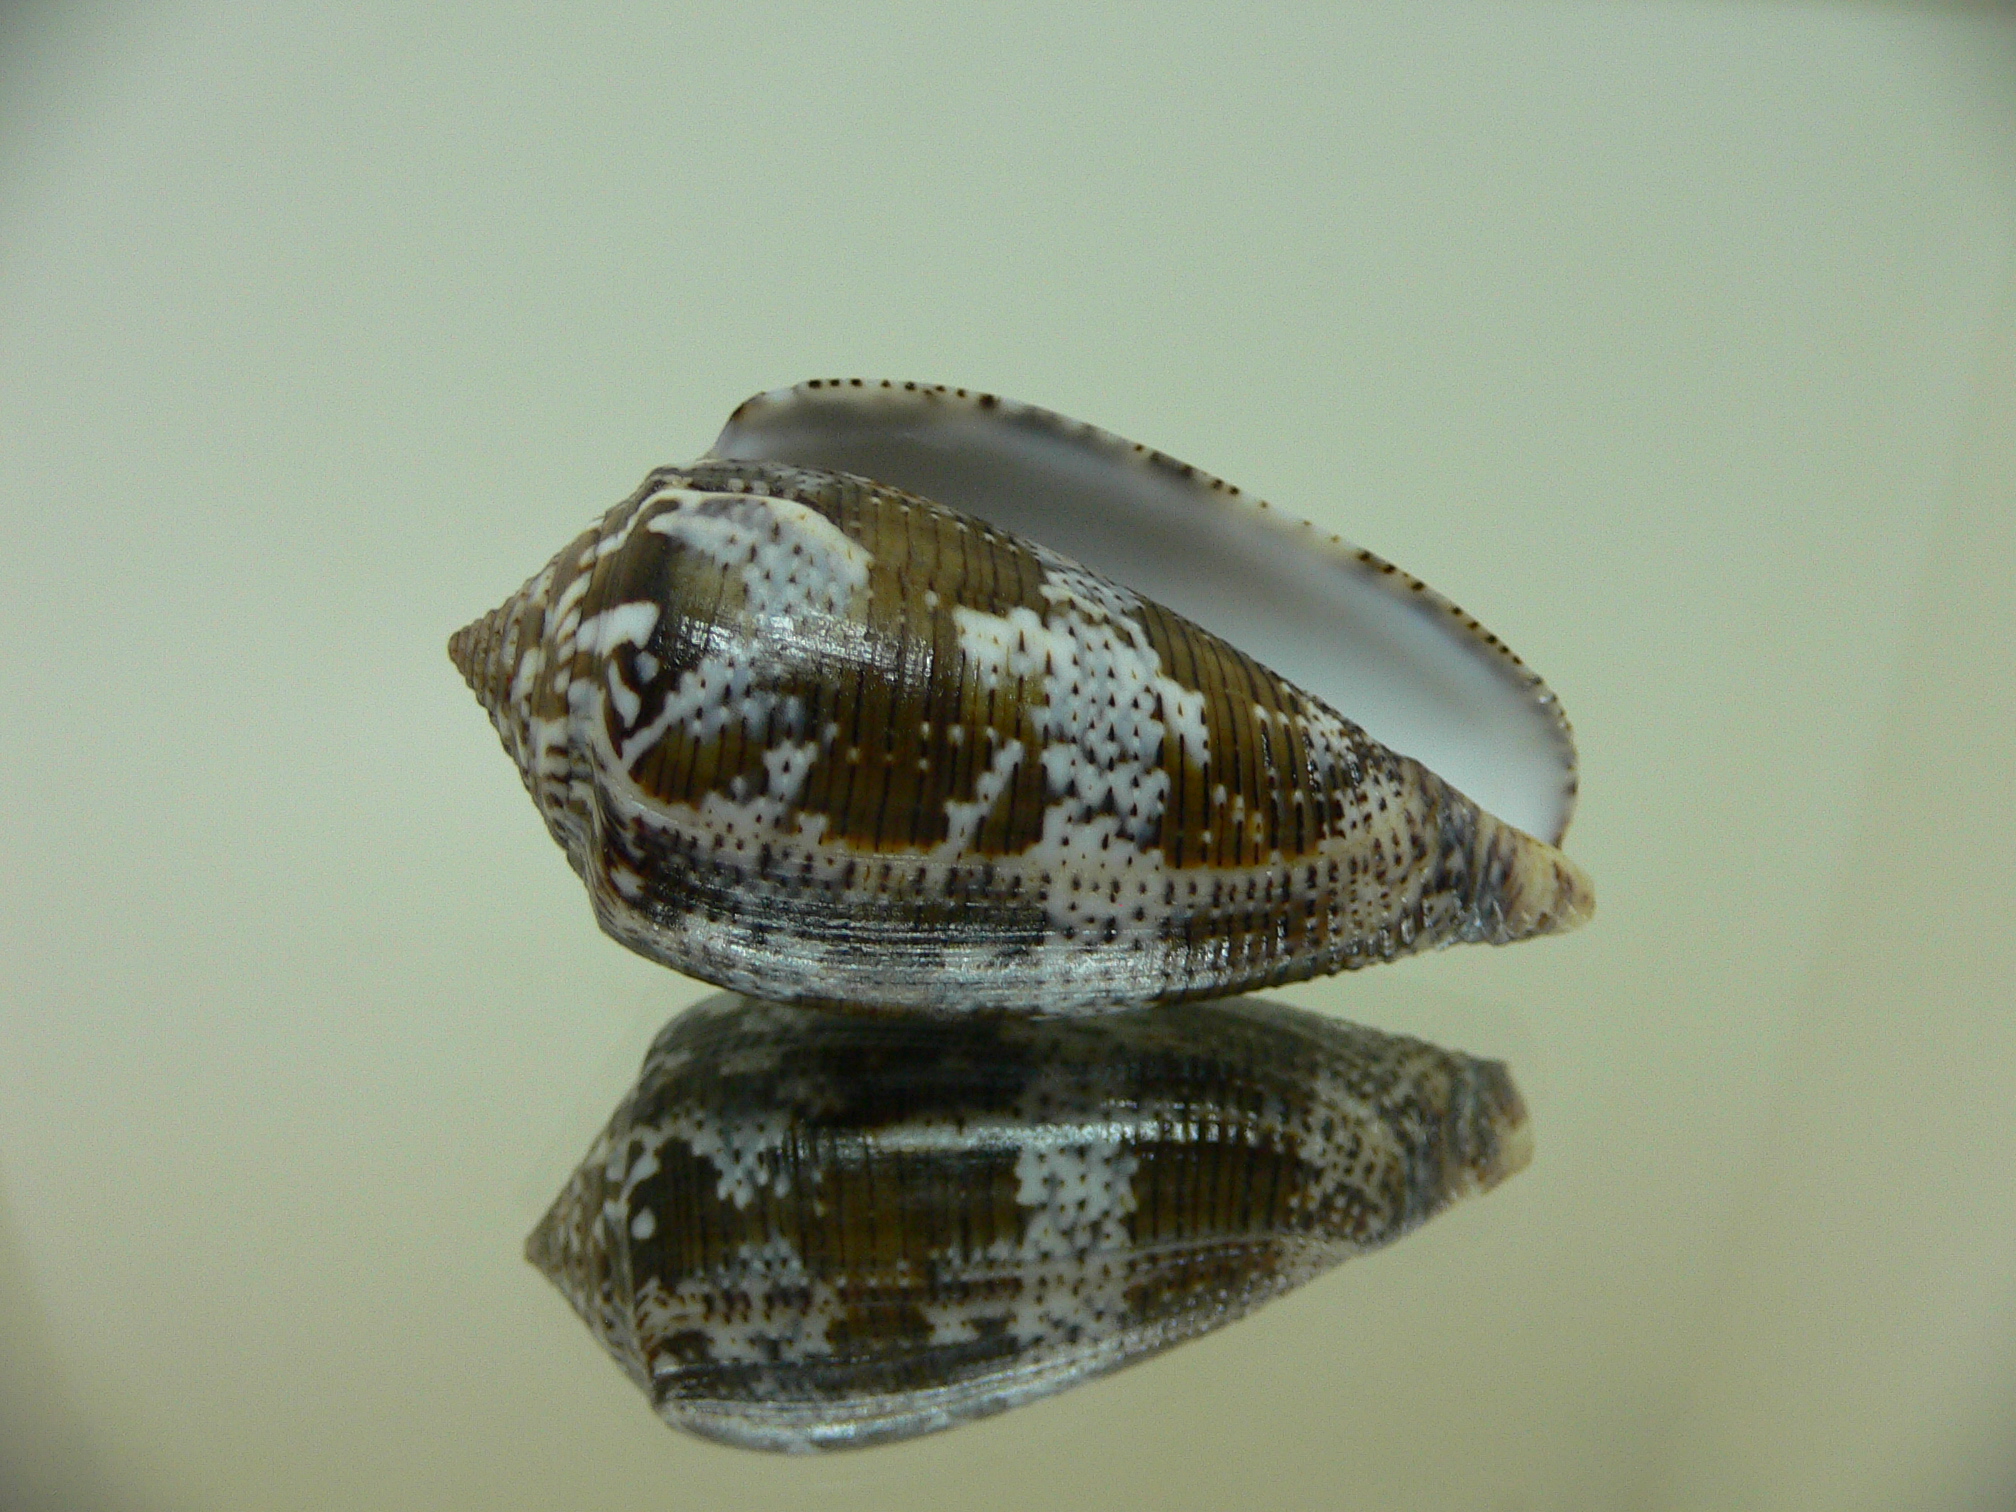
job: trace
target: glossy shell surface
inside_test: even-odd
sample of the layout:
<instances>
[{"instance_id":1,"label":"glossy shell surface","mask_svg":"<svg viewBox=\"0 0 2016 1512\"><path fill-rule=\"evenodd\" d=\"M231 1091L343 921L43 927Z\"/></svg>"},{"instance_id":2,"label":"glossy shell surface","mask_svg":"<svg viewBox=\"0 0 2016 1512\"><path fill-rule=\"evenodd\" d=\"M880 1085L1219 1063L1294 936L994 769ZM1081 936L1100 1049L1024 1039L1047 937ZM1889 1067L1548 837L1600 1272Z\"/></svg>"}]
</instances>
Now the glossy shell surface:
<instances>
[{"instance_id":1,"label":"glossy shell surface","mask_svg":"<svg viewBox=\"0 0 2016 1512\"><path fill-rule=\"evenodd\" d=\"M935 1011L1081 1012L1238 992L1462 941L1501 943L1574 926L1593 906L1588 879L1553 846L1495 817L1437 775L1207 629L1047 545L944 502L827 464L714 455L655 473L499 608L456 635L450 652L486 707L554 836L585 880L604 929L651 958L719 985L775 999ZM993 508L1008 499L1031 527L1104 509L1159 553L1214 532L1227 548L1191 560L1204 599L1263 601L1310 553L1282 552L1278 527L1215 480L1075 422L987 397L890 385L838 416L823 386L764 396L739 410L718 450L793 452L799 432L879 437L880 453L833 457L905 471L915 453L950 461L937 482ZM1558 837L1573 797L1573 748L1551 694L1473 621L1364 553L1322 567L1340 610L1303 615L1298 639L1317 664L1327 643L1341 662L1360 640L1407 643L1400 681L1470 687L1482 741L1513 763L1505 791ZM1186 502L1142 517L1142 480Z\"/></svg>"},{"instance_id":2,"label":"glossy shell surface","mask_svg":"<svg viewBox=\"0 0 2016 1512\"><path fill-rule=\"evenodd\" d=\"M849 1447L914 1436L1036 1399L1214 1328L1358 1253L1395 1241L1462 1195L1494 1186L1531 1155L1524 1110L1503 1066L1257 1000L1190 1004L1074 1019L840 1014L722 996L673 1020L655 1041L638 1082L527 1243L527 1251L671 1426L746 1447L779 1450Z\"/></svg>"}]
</instances>

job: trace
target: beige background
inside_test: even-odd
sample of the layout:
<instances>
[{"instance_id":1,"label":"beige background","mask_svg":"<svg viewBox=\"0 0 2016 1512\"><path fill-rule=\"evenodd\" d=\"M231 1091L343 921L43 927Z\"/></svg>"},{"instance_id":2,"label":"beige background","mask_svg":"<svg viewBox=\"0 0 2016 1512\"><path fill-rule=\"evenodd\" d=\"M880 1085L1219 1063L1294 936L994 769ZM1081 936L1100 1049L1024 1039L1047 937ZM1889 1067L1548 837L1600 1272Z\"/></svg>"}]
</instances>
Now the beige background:
<instances>
[{"instance_id":1,"label":"beige background","mask_svg":"<svg viewBox=\"0 0 2016 1512\"><path fill-rule=\"evenodd\" d=\"M0 1501L142 1509L396 1508L2005 1508L2016 1501L2016 783L2016 25L2005 12L1870 7L1308 5L1235 21L1213 7L953 6L528 8L81 3L0 21L0 1401ZM777 1462L685 1440L662 1429L517 1248L668 1015L703 991L605 942L442 646L654 463L690 458L749 391L856 372L992 387L1155 443L1394 558L1484 618L1559 689L1582 737L1585 800L1568 846L1598 879L1599 918L1577 937L1426 959L1284 995L1512 1061L1537 1120L1537 1163L1510 1185L1224 1332L1100 1384L941 1438L822 1462Z\"/></svg>"}]
</instances>

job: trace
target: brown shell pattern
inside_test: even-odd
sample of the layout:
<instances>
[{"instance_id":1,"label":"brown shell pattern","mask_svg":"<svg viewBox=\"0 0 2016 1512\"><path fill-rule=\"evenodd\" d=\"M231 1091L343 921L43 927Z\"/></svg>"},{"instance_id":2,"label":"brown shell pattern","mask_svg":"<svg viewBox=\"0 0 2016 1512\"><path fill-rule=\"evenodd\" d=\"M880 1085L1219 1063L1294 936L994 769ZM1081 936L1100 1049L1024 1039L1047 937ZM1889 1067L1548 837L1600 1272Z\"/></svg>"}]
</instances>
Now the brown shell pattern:
<instances>
[{"instance_id":1,"label":"brown shell pattern","mask_svg":"<svg viewBox=\"0 0 2016 1512\"><path fill-rule=\"evenodd\" d=\"M1524 1110L1503 1066L1260 1001L1197 1003L1082 1018L972 1017L956 1020L833 1013L723 996L675 1018L655 1041L638 1080L526 1248L671 1426L750 1448L793 1450L858 1446L926 1433L1044 1396L1217 1327L1353 1255L1395 1241L1462 1195L1494 1186L1531 1155Z\"/></svg>"},{"instance_id":2,"label":"brown shell pattern","mask_svg":"<svg viewBox=\"0 0 2016 1512\"><path fill-rule=\"evenodd\" d=\"M1418 763L1380 746L1344 717L1193 623L1043 547L943 505L858 477L763 462L706 461L657 471L499 608L454 636L450 654L484 705L609 934L655 960L721 986L778 1000L938 1011L1082 1012L1240 992L1464 941L1500 943L1573 927L1592 906L1587 878L1556 849L1492 817Z\"/></svg>"}]
</instances>

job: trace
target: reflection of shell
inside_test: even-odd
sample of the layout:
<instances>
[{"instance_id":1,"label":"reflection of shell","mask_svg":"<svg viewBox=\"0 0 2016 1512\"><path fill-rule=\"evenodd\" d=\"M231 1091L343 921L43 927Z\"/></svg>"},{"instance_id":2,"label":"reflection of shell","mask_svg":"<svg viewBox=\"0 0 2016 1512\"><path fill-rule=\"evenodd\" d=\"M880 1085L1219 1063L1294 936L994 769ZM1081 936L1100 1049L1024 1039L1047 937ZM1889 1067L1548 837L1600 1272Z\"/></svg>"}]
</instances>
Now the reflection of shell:
<instances>
[{"instance_id":1,"label":"reflection of shell","mask_svg":"<svg viewBox=\"0 0 2016 1512\"><path fill-rule=\"evenodd\" d=\"M1201 611L1248 618L1277 603L1295 609L1284 652L1315 665L1368 645L1398 657L1402 697L1379 704L1403 730L1438 698L1458 710L1449 754L1505 788L1527 825L1558 838L1573 798L1573 747L1551 694L1474 621L1370 555L1303 537L1194 470L1042 411L942 390L830 386L762 397L739 410L713 457L655 473L506 603L450 643L611 934L652 958L719 984L779 999L945 1010L992 1008L1065 1012L1224 993L1352 967L1459 940L1503 942L1573 926L1589 912L1591 889L1573 864L1200 626L1052 549L986 523L1007 513L1032 528L1056 523L1126 571L1135 560L1185 593L1166 557L1183 557ZM938 502L833 467L870 464L949 496Z\"/></svg>"},{"instance_id":2,"label":"reflection of shell","mask_svg":"<svg viewBox=\"0 0 2016 1512\"><path fill-rule=\"evenodd\" d=\"M1524 1110L1503 1066L1259 1001L1182 1005L1078 1019L989 1017L950 1021L825 1013L724 996L678 1017L658 1036L637 1083L526 1247L671 1425L750 1448L844 1448L925 1433L1037 1398L1215 1328L1351 1256L1397 1239L1456 1199L1521 1169L1531 1152Z\"/></svg>"}]
</instances>

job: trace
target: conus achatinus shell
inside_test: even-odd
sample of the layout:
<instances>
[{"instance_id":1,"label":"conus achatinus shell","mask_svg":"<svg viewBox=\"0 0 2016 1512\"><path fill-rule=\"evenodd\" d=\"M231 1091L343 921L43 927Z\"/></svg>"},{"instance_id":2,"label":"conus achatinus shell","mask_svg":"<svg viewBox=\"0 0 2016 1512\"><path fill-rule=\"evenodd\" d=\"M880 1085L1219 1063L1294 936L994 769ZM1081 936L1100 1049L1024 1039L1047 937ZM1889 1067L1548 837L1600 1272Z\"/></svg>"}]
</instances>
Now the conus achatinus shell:
<instances>
[{"instance_id":1,"label":"conus achatinus shell","mask_svg":"<svg viewBox=\"0 0 2016 1512\"><path fill-rule=\"evenodd\" d=\"M501 607L456 635L450 653L484 704L609 934L666 965L728 988L776 999L934 1011L1080 1012L1238 992L1463 941L1501 943L1573 927L1592 907L1589 882L1560 851L1484 811L1444 780L1206 629L1048 547L953 507L858 475L774 460L714 457L656 471ZM1388 568L1359 574L1426 624L1511 714L1546 796L1535 809L1558 836L1573 796L1572 744L1550 694L1473 621L1390 584ZM962 412L983 431L1068 444L1072 476L1116 492L1137 472L1223 489L1155 453L1134 463L1100 432L1030 432L1031 410L977 395ZM1230 514L1211 525L1238 538L1255 526Z\"/></svg>"},{"instance_id":2,"label":"conus achatinus shell","mask_svg":"<svg viewBox=\"0 0 2016 1512\"><path fill-rule=\"evenodd\" d=\"M652 1045L639 1080L527 1243L527 1251L670 1425L748 1448L796 1450L858 1446L930 1432L1052 1393L1220 1326L1344 1260L1398 1239L1461 1196L1489 1188L1528 1162L1531 1142L1522 1104L1503 1066L1259 1000L1189 1003L1071 1019L1000 1015L951 1019L835 1013L723 995L673 1020Z\"/></svg>"}]
</instances>

